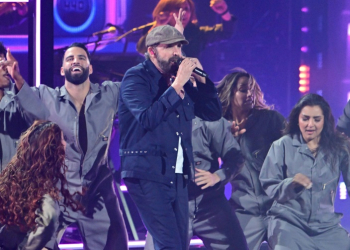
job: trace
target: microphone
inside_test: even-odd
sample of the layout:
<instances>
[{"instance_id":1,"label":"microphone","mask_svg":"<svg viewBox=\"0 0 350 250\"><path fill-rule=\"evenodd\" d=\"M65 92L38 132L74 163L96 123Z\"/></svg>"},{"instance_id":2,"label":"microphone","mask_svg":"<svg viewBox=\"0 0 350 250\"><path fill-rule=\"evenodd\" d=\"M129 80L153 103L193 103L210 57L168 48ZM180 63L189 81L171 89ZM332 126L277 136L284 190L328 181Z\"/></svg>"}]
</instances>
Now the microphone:
<instances>
[{"instance_id":1,"label":"microphone","mask_svg":"<svg viewBox=\"0 0 350 250\"><path fill-rule=\"evenodd\" d=\"M117 29L115 29L117 28L112 26L108 28L108 29L96 32L91 35L93 36L101 36L108 33L115 33Z\"/></svg>"},{"instance_id":2,"label":"microphone","mask_svg":"<svg viewBox=\"0 0 350 250\"><path fill-rule=\"evenodd\" d=\"M153 21L155 22L152 22L139 26L132 29L133 32L144 29L150 27L151 27L157 22Z\"/></svg>"},{"instance_id":3,"label":"microphone","mask_svg":"<svg viewBox=\"0 0 350 250\"><path fill-rule=\"evenodd\" d=\"M115 27L119 35L120 34L124 34L125 33L124 29L120 26L110 23L108 23L104 26L109 27Z\"/></svg>"},{"instance_id":4,"label":"microphone","mask_svg":"<svg viewBox=\"0 0 350 250\"><path fill-rule=\"evenodd\" d=\"M196 67L193 71L194 73L203 77L208 77L208 74L204 71ZM181 64L184 59L182 58L178 58L177 62L175 62L179 65Z\"/></svg>"}]
</instances>

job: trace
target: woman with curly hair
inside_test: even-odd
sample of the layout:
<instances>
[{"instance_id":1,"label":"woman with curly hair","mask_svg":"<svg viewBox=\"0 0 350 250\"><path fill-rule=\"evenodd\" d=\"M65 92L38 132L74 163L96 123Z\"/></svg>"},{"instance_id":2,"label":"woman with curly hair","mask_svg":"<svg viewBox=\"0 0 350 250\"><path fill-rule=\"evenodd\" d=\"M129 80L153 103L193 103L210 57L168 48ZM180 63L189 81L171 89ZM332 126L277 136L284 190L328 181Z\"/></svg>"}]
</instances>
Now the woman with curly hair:
<instances>
[{"instance_id":1,"label":"woman with curly hair","mask_svg":"<svg viewBox=\"0 0 350 250\"><path fill-rule=\"evenodd\" d=\"M60 211L59 206L69 206L74 210L81 209L81 205L73 199L72 195L68 191L66 187L67 182L65 177L66 165L64 164L66 143L61 130L55 123L44 121L36 121L29 129L22 134L16 153L5 169L0 175L0 224L4 225L0 231L0 249L15 249L19 247L26 250L33 249L42 249L56 231ZM27 232L29 232L28 240L24 239Z\"/></svg>"},{"instance_id":2,"label":"woman with curly hair","mask_svg":"<svg viewBox=\"0 0 350 250\"><path fill-rule=\"evenodd\" d=\"M242 69L237 68L231 73L226 75L221 81L218 86L219 97L222 103L223 117L232 122L232 132L235 136L241 148L241 152L245 158L245 165L240 173L231 181L232 187L232 192L230 200L231 205L237 216L247 240L249 250L255 250L259 249L262 242L267 239L267 227L266 212L271 206L273 200L266 195L261 186L259 180L259 175L263 162L272 142L280 138L284 127L284 117L276 111L272 110L272 106L268 106L265 101L260 87L253 76Z\"/></svg>"},{"instance_id":3,"label":"woman with curly hair","mask_svg":"<svg viewBox=\"0 0 350 250\"><path fill-rule=\"evenodd\" d=\"M340 225L341 214L334 212L334 201L341 172L348 191L350 191L350 181L349 150L348 139L335 130L334 118L329 105L322 97L316 94L307 94L301 98L291 111L288 124L284 132L284 136L272 144L261 169L260 180L265 191L274 202L268 213L268 237L269 249L280 250L311 249L326 250L331 249L350 250L350 240L348 232Z\"/></svg>"}]
</instances>

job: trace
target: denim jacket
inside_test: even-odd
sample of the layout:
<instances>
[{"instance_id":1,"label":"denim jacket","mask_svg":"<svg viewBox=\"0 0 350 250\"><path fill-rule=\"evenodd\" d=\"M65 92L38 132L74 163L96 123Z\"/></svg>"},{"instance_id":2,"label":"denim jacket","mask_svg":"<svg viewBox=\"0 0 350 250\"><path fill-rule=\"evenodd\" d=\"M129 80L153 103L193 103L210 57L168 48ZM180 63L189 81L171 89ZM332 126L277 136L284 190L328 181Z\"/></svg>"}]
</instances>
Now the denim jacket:
<instances>
[{"instance_id":1,"label":"denim jacket","mask_svg":"<svg viewBox=\"0 0 350 250\"><path fill-rule=\"evenodd\" d=\"M128 70L123 79L120 92L119 117L120 139L121 172L122 178L130 177L160 182L172 185L175 178L175 169L178 149L179 137L181 135L181 144L184 154L184 160L183 173L190 176L190 165L193 161L191 138L191 134L192 120L196 115L206 120L218 120L221 116L221 105L214 85L208 78L206 84L198 83L197 90L191 86L189 81L184 87L186 93L182 100L173 87L168 87L161 74L150 60L147 60L142 63Z\"/></svg>"}]
</instances>

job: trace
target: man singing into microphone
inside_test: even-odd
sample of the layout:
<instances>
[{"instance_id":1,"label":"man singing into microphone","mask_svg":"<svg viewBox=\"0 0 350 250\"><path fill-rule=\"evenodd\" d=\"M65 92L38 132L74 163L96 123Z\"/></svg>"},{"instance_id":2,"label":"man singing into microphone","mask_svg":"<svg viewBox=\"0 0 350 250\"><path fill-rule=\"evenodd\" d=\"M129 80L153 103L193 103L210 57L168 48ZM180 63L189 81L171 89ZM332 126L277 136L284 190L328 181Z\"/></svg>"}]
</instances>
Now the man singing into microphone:
<instances>
[{"instance_id":1,"label":"man singing into microphone","mask_svg":"<svg viewBox=\"0 0 350 250\"><path fill-rule=\"evenodd\" d=\"M221 107L214 84L207 78L196 75L191 76L195 68L202 69L200 62L194 58L186 58L178 65L182 45L189 43L178 30L170 25L155 27L148 35L146 39L147 52L145 61L127 71L123 79L120 91L119 115L120 137L121 174L136 205L147 229L153 236L156 249L164 249L183 250L187 249L188 209L187 179L191 177L190 165L193 161L191 139L191 132L192 120L196 115L205 120L213 121L221 118Z\"/></svg>"}]
</instances>

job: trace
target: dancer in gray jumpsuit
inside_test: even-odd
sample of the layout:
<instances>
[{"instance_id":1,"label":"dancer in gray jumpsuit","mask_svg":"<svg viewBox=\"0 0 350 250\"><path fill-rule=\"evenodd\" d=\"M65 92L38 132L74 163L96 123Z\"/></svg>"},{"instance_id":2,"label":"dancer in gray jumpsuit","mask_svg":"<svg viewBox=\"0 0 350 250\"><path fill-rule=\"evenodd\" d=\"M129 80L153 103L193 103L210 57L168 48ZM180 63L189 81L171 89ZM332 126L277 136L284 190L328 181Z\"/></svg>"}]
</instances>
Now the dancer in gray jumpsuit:
<instances>
[{"instance_id":1,"label":"dancer in gray jumpsuit","mask_svg":"<svg viewBox=\"0 0 350 250\"><path fill-rule=\"evenodd\" d=\"M262 242L267 240L267 226L266 213L272 203L272 199L267 196L260 185L259 178L260 170L271 143L275 140L279 139L282 134L282 130L284 127L284 119L282 115L276 111L272 110L270 106L266 105L260 88L254 77L242 69L237 68L231 73L225 76L218 86L219 97L223 107L223 116L232 122L232 130L241 148L241 152L245 158L245 164L241 172L231 181L232 187L232 194L230 200L231 205L236 214L245 235L250 250L255 250L259 249Z\"/></svg>"},{"instance_id":2,"label":"dancer in gray jumpsuit","mask_svg":"<svg viewBox=\"0 0 350 250\"><path fill-rule=\"evenodd\" d=\"M16 147L21 133L25 131L34 121L35 117L27 112L25 116L24 112L26 112L20 108L14 98L15 94L12 90L14 83L12 83L8 73L7 67L3 65L4 66L0 66L0 172L5 168L7 164L16 152ZM6 55L7 51L0 41L0 61L6 61ZM43 107L38 107L36 112L39 113L45 114L45 111Z\"/></svg>"},{"instance_id":3,"label":"dancer in gray jumpsuit","mask_svg":"<svg viewBox=\"0 0 350 250\"><path fill-rule=\"evenodd\" d=\"M231 124L222 117L219 121L209 122L196 117L192 122L192 138L193 152L196 171L196 183L189 180L188 194L189 192L189 225L188 246L193 236L198 236L203 242L206 248L214 250L224 249L233 250L246 250L248 249L245 237L236 216L232 210L224 194L224 188L227 183L232 178L238 174L243 166L244 161L238 144L232 135L230 130ZM145 250L153 250L154 248L151 235L147 233ZM220 168L218 160L219 156L223 163Z\"/></svg>"},{"instance_id":4,"label":"dancer in gray jumpsuit","mask_svg":"<svg viewBox=\"0 0 350 250\"><path fill-rule=\"evenodd\" d=\"M38 88L31 89L27 84L16 84L19 91L15 98L23 109L35 113L39 106L45 106L47 110L45 117L38 117L38 118L52 121L58 124L62 130L67 141L66 158L66 164L68 168L66 175L69 190L72 194L77 191L81 192L85 190L85 194L81 197L77 197L86 209L84 213L79 211L75 212L69 209L61 214L59 227L61 234L69 224L76 222L80 231L84 245L84 249L127 249L127 236L125 225L114 188L114 184L112 174L107 164L107 154L111 130L118 105L119 83L106 82L101 85L90 83L89 76L93 70L90 61L89 53L84 45L79 43L74 43L65 51L60 74L65 77L65 85L60 88L53 89L43 85ZM53 249L56 239L52 239L46 247ZM42 102L36 102L39 96ZM12 77L16 79L16 71ZM63 235L59 234L58 240Z\"/></svg>"},{"instance_id":5,"label":"dancer in gray jumpsuit","mask_svg":"<svg viewBox=\"0 0 350 250\"><path fill-rule=\"evenodd\" d=\"M350 239L347 231L341 227L340 222L342 215L334 212L334 201L341 172L349 193L350 190L349 151L347 139L335 130L334 119L328 104L321 96L314 94L308 94L300 99L289 114L289 122L285 130L285 136L273 143L264 162L260 176L261 183L268 196L275 200L269 212L268 241L270 249L279 250L327 250L331 249L344 250L350 250Z\"/></svg>"},{"instance_id":6,"label":"dancer in gray jumpsuit","mask_svg":"<svg viewBox=\"0 0 350 250\"><path fill-rule=\"evenodd\" d=\"M247 250L247 244L242 230L236 216L232 211L228 202L224 194L224 186L228 182L242 170L244 160L238 144L230 132L230 123L223 118L218 121L212 122L207 122L202 120L197 117L192 124L192 140L194 159L196 172L195 177L195 182L190 181L188 190L189 194L189 241L194 234L201 239L207 249L220 249ZM223 165L219 168L218 158L221 158Z\"/></svg>"}]
</instances>

